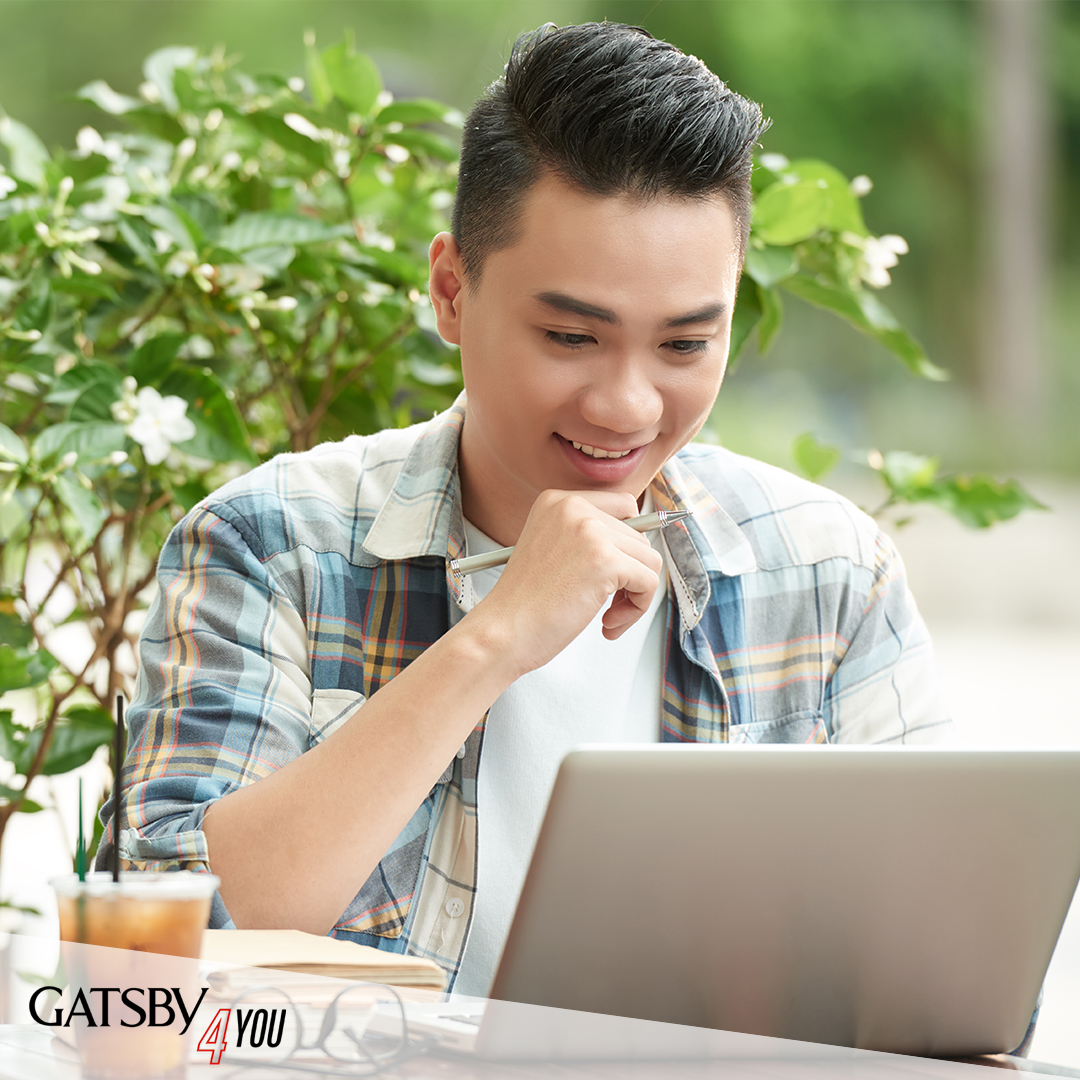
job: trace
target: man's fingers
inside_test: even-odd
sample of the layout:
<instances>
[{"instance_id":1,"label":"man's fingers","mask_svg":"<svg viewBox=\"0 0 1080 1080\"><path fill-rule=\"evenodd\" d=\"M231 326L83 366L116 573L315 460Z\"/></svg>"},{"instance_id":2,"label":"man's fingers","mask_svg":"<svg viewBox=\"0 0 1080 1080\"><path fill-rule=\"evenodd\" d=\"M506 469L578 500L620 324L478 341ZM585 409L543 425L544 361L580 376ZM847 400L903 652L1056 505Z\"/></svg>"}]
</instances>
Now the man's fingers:
<instances>
[{"instance_id":1,"label":"man's fingers","mask_svg":"<svg viewBox=\"0 0 1080 1080\"><path fill-rule=\"evenodd\" d=\"M613 597L609 606L602 616L603 632L605 638L609 640L617 639L646 613L652 598L651 593L645 605L641 607L640 598L629 594L624 590L619 590Z\"/></svg>"}]
</instances>

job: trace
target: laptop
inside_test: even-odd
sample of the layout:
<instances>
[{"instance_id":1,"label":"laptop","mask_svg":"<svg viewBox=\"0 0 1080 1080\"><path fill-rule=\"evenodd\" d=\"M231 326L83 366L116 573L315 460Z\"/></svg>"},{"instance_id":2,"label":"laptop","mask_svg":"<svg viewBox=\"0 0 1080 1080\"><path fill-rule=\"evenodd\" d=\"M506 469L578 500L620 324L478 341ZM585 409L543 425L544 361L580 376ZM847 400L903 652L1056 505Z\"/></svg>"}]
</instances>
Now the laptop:
<instances>
[{"instance_id":1,"label":"laptop","mask_svg":"<svg viewBox=\"0 0 1080 1080\"><path fill-rule=\"evenodd\" d=\"M649 746L583 747L568 754L560 768L488 1003L452 996L442 1007L418 1006L409 1028L437 1036L444 1046L490 1058L779 1057L854 1048L950 1058L1012 1050L1022 1041L1080 874L1080 750L997 750L929 747Z\"/></svg>"}]
</instances>

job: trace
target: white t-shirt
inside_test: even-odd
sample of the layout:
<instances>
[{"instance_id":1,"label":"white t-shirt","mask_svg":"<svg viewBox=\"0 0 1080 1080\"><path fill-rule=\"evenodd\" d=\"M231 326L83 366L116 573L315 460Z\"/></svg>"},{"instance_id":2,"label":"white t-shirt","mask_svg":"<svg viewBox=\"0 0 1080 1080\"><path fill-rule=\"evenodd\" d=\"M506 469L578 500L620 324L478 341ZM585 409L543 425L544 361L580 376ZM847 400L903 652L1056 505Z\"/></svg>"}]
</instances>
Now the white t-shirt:
<instances>
[{"instance_id":1,"label":"white t-shirt","mask_svg":"<svg viewBox=\"0 0 1080 1080\"><path fill-rule=\"evenodd\" d=\"M562 757L573 747L583 743L635 743L659 741L667 579L666 571L648 612L615 642L602 638L602 610L583 632L548 664L519 678L494 703L488 716L477 783L478 845L475 913L454 992L483 997L489 992ZM472 575L472 603L479 603L497 581L502 567ZM474 555L500 547L466 521L467 554ZM648 535L655 548L664 554L662 535L658 530Z\"/></svg>"}]
</instances>

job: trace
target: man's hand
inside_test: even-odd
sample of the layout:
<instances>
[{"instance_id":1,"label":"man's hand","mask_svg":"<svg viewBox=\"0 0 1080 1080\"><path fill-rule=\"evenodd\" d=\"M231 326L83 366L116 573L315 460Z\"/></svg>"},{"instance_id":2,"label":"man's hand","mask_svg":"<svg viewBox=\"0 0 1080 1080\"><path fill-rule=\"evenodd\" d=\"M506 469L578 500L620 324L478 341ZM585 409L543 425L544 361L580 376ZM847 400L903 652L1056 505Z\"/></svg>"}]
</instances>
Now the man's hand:
<instances>
[{"instance_id":1,"label":"man's hand","mask_svg":"<svg viewBox=\"0 0 1080 1080\"><path fill-rule=\"evenodd\" d=\"M565 491L547 490L538 497L498 583L466 620L480 623L501 641L513 666L513 679L545 664L582 632L609 599L614 597L603 617L604 637L614 641L647 611L659 583L663 561L646 536L625 525L624 520L638 515L637 501L626 492Z\"/></svg>"}]
</instances>

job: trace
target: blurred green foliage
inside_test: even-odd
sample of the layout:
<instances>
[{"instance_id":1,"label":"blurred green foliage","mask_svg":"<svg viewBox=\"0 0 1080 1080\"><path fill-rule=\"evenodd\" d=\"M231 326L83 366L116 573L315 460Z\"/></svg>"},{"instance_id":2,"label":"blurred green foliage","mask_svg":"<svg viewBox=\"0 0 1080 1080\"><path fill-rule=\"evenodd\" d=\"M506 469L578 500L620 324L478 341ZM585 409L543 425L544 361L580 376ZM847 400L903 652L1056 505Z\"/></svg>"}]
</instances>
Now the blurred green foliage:
<instances>
[{"instance_id":1,"label":"blurred green foliage","mask_svg":"<svg viewBox=\"0 0 1080 1080\"><path fill-rule=\"evenodd\" d=\"M329 42L350 26L397 96L430 96L464 109L499 71L515 34L544 22L607 18L633 22L699 56L740 92L760 101L774 122L765 144L794 158L823 158L848 176L868 174L876 183L869 228L902 234L912 247L890 291L890 307L954 381L944 389L905 380L879 347L796 302L787 311L788 327L764 365L744 363L721 395L714 427L727 444L786 464L791 430L785 401L799 399L822 433L852 446L872 443L916 445L962 467L1080 470L1080 358L1075 347L1080 290L1080 4L1045 0L1046 77L1056 142L1052 200L1054 278L1046 299L1050 372L1045 412L1034 425L1001 424L977 399L980 261L980 131L986 122L979 99L984 55L981 3L970 0L889 0L480 0L49 0L0 0L0 104L38 133L48 146L69 141L74 130L94 120L89 106L73 97L77 88L98 77L115 86L137 86L142 56L178 40L242 55L245 69L304 75L295 43L308 26Z\"/></svg>"},{"instance_id":2,"label":"blurred green foliage","mask_svg":"<svg viewBox=\"0 0 1080 1080\"><path fill-rule=\"evenodd\" d=\"M461 387L458 357L435 333L426 292L426 248L452 201L457 150L447 136L460 115L431 99L393 100L373 62L346 39L320 52L308 41L305 79L247 75L220 55L172 46L150 54L138 96L120 93L98 78L78 92L100 111L99 126L80 129L74 149L49 151L25 123L0 118L6 168L0 178L0 692L34 690L38 719L20 724L9 710L0 711L0 757L13 765L14 777L0 788L0 837L11 813L41 808L26 796L31 780L79 767L112 736L111 702L127 682L116 656L133 645L136 628L129 619L150 596L157 552L176 519L220 483L274 453L408 423L447 406ZM48 647L51 633L64 622L83 624L94 647L85 664Z\"/></svg>"}]
</instances>

